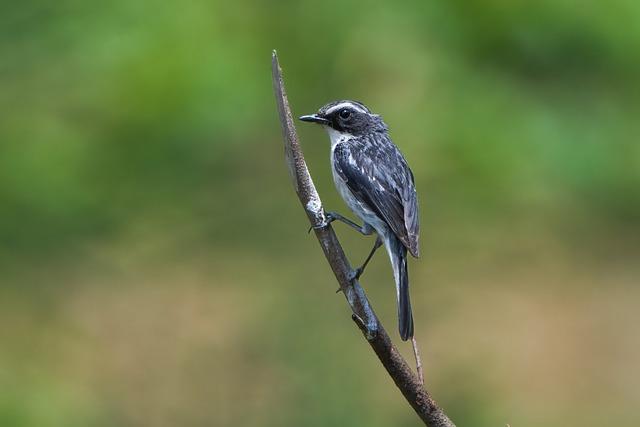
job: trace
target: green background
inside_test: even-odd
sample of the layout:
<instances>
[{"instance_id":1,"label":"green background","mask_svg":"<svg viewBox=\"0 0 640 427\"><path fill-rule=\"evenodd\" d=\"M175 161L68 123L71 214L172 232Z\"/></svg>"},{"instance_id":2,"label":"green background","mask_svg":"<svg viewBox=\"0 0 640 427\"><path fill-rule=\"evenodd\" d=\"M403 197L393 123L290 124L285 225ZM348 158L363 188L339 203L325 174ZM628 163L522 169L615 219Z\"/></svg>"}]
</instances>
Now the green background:
<instances>
[{"instance_id":1,"label":"green background","mask_svg":"<svg viewBox=\"0 0 640 427\"><path fill-rule=\"evenodd\" d=\"M508 1L275 2L45 1L1 3L0 7L0 426L411 426L419 423L360 336L315 239L288 180L270 78L270 51L278 50L294 115L306 114L335 99L356 98L383 116L414 171L420 200L422 258L410 262L413 305L428 387L458 426L637 426L640 422L640 308L640 141L640 4L636 1L585 2L572 0ZM309 166L326 207L347 213L332 184L328 162L329 140L320 128L301 123L298 128ZM361 280L378 313L396 342L394 289L387 258L380 253ZM366 255L373 240L335 226L354 265ZM409 359L412 349L404 342L399 348Z\"/></svg>"}]
</instances>

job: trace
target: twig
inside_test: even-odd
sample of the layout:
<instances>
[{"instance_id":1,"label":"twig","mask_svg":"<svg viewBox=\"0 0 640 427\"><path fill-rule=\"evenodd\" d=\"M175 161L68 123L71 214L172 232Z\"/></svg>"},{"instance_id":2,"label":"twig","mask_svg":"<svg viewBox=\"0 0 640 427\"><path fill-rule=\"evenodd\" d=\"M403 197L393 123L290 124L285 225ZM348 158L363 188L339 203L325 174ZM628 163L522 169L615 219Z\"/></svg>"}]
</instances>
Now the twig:
<instances>
[{"instance_id":1,"label":"twig","mask_svg":"<svg viewBox=\"0 0 640 427\"><path fill-rule=\"evenodd\" d=\"M348 277L351 267L331 226L321 227L326 220L321 201L309 173L298 139L283 82L281 70L275 50L272 55L273 86L283 134L286 160L295 190L315 232L317 238L353 313L352 317L392 379L405 398L425 424L430 427L455 427L424 387L396 348L375 314L361 286L356 280L350 281Z\"/></svg>"},{"instance_id":2,"label":"twig","mask_svg":"<svg viewBox=\"0 0 640 427\"><path fill-rule=\"evenodd\" d=\"M421 385L425 386L424 385L424 378L422 364L419 350L417 342L415 338L416 337L411 337L414 355L416 362L416 368L417 372Z\"/></svg>"}]
</instances>

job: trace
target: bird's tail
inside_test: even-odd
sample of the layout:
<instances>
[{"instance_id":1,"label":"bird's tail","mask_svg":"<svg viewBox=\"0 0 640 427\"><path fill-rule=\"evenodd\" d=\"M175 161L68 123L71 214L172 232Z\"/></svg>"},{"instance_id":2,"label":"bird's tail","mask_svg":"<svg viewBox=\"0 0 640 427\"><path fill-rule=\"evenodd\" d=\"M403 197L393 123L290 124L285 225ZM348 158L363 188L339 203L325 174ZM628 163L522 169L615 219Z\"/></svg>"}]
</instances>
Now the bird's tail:
<instances>
[{"instance_id":1,"label":"bird's tail","mask_svg":"<svg viewBox=\"0 0 640 427\"><path fill-rule=\"evenodd\" d=\"M402 340L405 341L413 337L414 333L414 327L409 292L409 286L407 262L407 248L394 236L387 241L385 245L391 261L396 285L398 310L399 332Z\"/></svg>"}]
</instances>

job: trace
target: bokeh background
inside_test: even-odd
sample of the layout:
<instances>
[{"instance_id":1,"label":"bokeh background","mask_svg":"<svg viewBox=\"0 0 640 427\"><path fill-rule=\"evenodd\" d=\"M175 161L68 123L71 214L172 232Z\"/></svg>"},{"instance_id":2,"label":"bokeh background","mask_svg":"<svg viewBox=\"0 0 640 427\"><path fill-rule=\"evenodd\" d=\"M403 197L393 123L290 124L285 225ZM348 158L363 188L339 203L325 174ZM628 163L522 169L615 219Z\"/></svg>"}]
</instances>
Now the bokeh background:
<instances>
[{"instance_id":1,"label":"bokeh background","mask_svg":"<svg viewBox=\"0 0 640 427\"><path fill-rule=\"evenodd\" d=\"M422 258L410 264L417 336L421 344L428 386L458 426L636 426L640 424L640 288L640 25L640 4L636 1L584 2L571 0L499 1L299 2L118 0L107 2L25 0L0 4L0 425L9 427L92 426L411 426L419 423L353 325L327 265L291 187L286 170L270 77L271 49L278 49L294 114L311 113L329 100L358 98L383 115L414 170L421 204ZM328 139L321 129L307 124L298 126L306 157L326 207L346 211L333 186L328 165ZM386 256L377 255L362 281L383 321L396 340L394 290ZM335 226L354 264L366 255L373 240ZM399 348L411 358L406 342Z\"/></svg>"}]
</instances>

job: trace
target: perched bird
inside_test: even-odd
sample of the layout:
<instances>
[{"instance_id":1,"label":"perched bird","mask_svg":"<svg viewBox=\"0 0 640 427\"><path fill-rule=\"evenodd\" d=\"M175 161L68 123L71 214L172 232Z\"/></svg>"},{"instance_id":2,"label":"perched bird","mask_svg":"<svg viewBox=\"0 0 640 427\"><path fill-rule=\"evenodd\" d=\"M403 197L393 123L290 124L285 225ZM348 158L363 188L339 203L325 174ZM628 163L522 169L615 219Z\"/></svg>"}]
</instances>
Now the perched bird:
<instances>
[{"instance_id":1,"label":"perched bird","mask_svg":"<svg viewBox=\"0 0 640 427\"><path fill-rule=\"evenodd\" d=\"M384 244L390 259L396 285L400 337L405 341L413 337L414 329L410 298L407 265L407 251L414 257L419 257L419 223L418 206L413 174L403 156L388 135L388 128L379 115L374 114L360 102L344 100L326 104L316 114L301 116L299 120L321 124L327 131L331 141L331 165L336 188L348 206L363 222L361 226L334 212L327 213L327 224L335 220L340 220L365 235L377 233L376 243L362 266L353 271L352 278L358 279L378 247Z\"/></svg>"}]
</instances>

